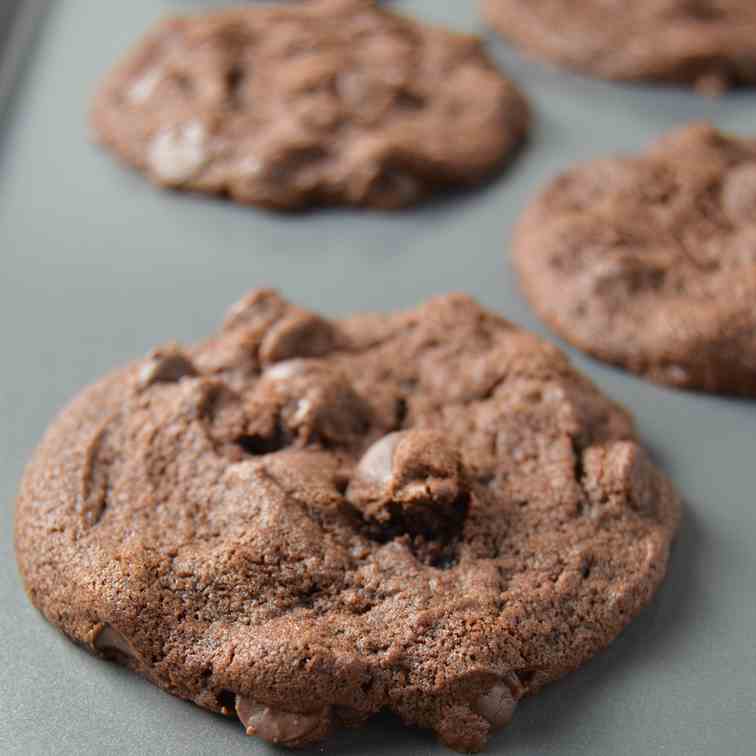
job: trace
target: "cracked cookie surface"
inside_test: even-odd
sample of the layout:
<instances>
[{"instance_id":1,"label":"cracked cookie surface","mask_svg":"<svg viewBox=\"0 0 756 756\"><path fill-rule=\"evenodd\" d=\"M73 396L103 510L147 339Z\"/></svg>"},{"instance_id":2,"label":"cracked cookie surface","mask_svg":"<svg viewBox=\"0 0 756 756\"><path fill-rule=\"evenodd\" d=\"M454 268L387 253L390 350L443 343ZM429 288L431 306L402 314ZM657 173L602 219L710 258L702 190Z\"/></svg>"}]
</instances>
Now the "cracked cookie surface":
<instances>
[{"instance_id":1,"label":"cracked cookie surface","mask_svg":"<svg viewBox=\"0 0 756 756\"><path fill-rule=\"evenodd\" d=\"M491 25L504 37L511 40L530 53L554 63L599 77L624 80L649 80L692 84L703 93L717 94L731 86L756 84L756 5L750 0L593 0L570 0L482 0L484 12Z\"/></svg>"},{"instance_id":2,"label":"cracked cookie surface","mask_svg":"<svg viewBox=\"0 0 756 756\"><path fill-rule=\"evenodd\" d=\"M50 621L89 651L126 665L173 694L241 720L248 734L293 747L323 739L335 726L358 724L383 708L393 710L407 723L433 729L452 749L481 750L491 731L508 723L519 699L578 666L613 639L651 597L663 576L680 509L676 493L637 444L629 415L574 370L562 352L458 294L435 299L412 311L329 320L290 304L272 291L256 291L232 308L218 334L193 349L170 344L87 389L56 418L26 471L16 507L17 559L30 597Z\"/></svg>"},{"instance_id":3,"label":"cracked cookie surface","mask_svg":"<svg viewBox=\"0 0 756 756\"><path fill-rule=\"evenodd\" d=\"M323 204L347 204L389 209L415 204L439 188L479 183L491 175L523 141L529 121L526 100L485 54L478 39L418 23L377 6L372 0L318 0L299 4L240 8L169 19L159 24L104 80L95 100L91 121L99 141L159 185L227 195L239 202L284 209Z\"/></svg>"},{"instance_id":4,"label":"cracked cookie surface","mask_svg":"<svg viewBox=\"0 0 756 756\"><path fill-rule=\"evenodd\" d=\"M515 235L514 259L524 290L539 315L567 340L598 358L624 367L656 381L678 387L740 395L756 396L756 141L728 135L700 122L668 134L642 156L609 158L580 165L555 179L526 212Z\"/></svg>"}]
</instances>

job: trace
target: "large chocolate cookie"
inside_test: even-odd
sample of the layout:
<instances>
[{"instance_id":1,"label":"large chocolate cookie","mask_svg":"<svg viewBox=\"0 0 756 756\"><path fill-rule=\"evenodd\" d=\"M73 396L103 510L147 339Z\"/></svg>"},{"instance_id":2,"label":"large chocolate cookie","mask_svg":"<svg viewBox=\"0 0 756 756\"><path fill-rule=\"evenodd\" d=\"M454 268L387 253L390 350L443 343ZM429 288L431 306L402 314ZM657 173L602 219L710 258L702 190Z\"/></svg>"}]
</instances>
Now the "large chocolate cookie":
<instances>
[{"instance_id":1,"label":"large chocolate cookie","mask_svg":"<svg viewBox=\"0 0 756 756\"><path fill-rule=\"evenodd\" d=\"M30 597L48 619L91 652L127 665L161 687L206 708L240 718L249 733L290 747L317 741L338 725L359 723L382 708L396 711L407 723L432 728L452 749L482 749L491 730L507 723L519 699L578 666L613 639L651 597L663 576L679 513L675 491L636 442L629 416L571 368L563 353L459 295L437 299L411 312L328 321L264 291L254 293L232 309L220 333L195 349L168 346L86 389L55 421L26 472L18 501L16 543L19 562Z\"/></svg>"},{"instance_id":2,"label":"large chocolate cookie","mask_svg":"<svg viewBox=\"0 0 756 756\"><path fill-rule=\"evenodd\" d=\"M523 139L528 124L528 106L513 84L500 74L483 51L478 39L417 23L377 6L369 0L320 0L298 4L241 8L167 20L158 26L105 80L94 103L93 125L101 141L158 184L229 195L240 202L279 208L342 203L393 209L415 203L440 187L481 182L502 164Z\"/></svg>"},{"instance_id":3,"label":"large chocolate cookie","mask_svg":"<svg viewBox=\"0 0 756 756\"><path fill-rule=\"evenodd\" d=\"M642 156L598 160L579 166L556 179L524 215L515 238L515 261L524 288L535 310L565 338L589 353L655 380L679 387L756 396L756 141L728 136L705 124L694 124L667 136Z\"/></svg>"},{"instance_id":4,"label":"large chocolate cookie","mask_svg":"<svg viewBox=\"0 0 756 756\"><path fill-rule=\"evenodd\" d=\"M581 0L577 3L573 0L482 0L485 14L492 26L503 35L534 55L589 74L610 79L667 81L693 84L704 92L718 92L732 85L756 83L756 3L752 0Z\"/></svg>"}]
</instances>

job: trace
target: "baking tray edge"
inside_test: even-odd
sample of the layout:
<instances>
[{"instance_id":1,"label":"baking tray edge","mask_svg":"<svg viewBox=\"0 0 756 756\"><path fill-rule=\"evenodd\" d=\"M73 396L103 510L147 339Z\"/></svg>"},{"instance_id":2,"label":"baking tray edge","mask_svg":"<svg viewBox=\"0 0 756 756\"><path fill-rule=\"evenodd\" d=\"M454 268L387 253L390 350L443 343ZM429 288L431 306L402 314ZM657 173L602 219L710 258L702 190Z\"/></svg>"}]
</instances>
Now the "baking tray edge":
<instances>
[{"instance_id":1,"label":"baking tray edge","mask_svg":"<svg viewBox=\"0 0 756 756\"><path fill-rule=\"evenodd\" d=\"M51 4L51 0L10 0L0 11L0 127L2 127L14 91L34 42L35 36L47 11Z\"/></svg>"}]
</instances>

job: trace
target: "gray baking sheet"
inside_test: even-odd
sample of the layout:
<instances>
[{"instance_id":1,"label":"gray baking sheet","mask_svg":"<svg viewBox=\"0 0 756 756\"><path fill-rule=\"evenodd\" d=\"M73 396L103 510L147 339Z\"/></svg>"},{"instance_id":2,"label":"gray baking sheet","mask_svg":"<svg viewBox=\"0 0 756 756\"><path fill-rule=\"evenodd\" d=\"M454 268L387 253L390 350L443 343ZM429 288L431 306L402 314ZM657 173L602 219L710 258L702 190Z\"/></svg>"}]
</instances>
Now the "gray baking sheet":
<instances>
[{"instance_id":1,"label":"gray baking sheet","mask_svg":"<svg viewBox=\"0 0 756 756\"><path fill-rule=\"evenodd\" d=\"M756 92L741 92L710 100L681 90L615 85L569 75L529 61L488 35L492 52L530 95L536 116L531 143L509 171L490 186L395 215L339 210L284 217L205 198L160 192L89 144L85 116L95 81L153 20L170 10L203 7L202 2L58 0L47 15L6 119L0 145L0 493L2 500L0 598L0 754L267 754L273 750L243 735L240 726L168 696L117 667L97 661L67 642L32 609L21 588L12 551L13 498L23 465L55 411L84 384L162 341L202 339L219 321L225 308L251 287L272 284L303 305L333 313L410 306L434 294L461 289L527 327L546 334L518 292L505 253L507 237L519 212L542 183L575 160L638 148L667 128L700 117L737 132L756 132ZM667 581L651 607L610 648L582 670L522 704L511 728L493 738L488 753L513 755L753 754L756 732L756 403L667 391L573 353L575 360L602 388L634 410L642 436L686 498L685 518ZM427 733L405 729L383 715L362 730L341 733L314 753L408 756L446 753ZM474 3L461 0L394 2L395 7L468 31L483 31Z\"/></svg>"}]
</instances>

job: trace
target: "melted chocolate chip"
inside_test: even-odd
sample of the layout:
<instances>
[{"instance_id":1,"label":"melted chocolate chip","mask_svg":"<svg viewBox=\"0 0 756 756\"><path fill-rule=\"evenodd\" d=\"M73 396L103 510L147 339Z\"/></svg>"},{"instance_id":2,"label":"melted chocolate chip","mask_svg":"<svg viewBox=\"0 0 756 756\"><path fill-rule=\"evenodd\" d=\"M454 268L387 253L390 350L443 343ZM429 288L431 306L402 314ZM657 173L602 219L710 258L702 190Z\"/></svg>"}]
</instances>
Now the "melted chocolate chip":
<instances>
[{"instance_id":1,"label":"melted chocolate chip","mask_svg":"<svg viewBox=\"0 0 756 756\"><path fill-rule=\"evenodd\" d=\"M293 360L277 364L267 371L257 386L248 406L250 421L250 437L260 439L255 445L265 449L265 439L273 439L270 445L280 447L285 443L302 447L314 443L330 446L354 444L370 429L372 413L369 406L354 390L347 379L340 371L314 361Z\"/></svg>"},{"instance_id":2,"label":"melted chocolate chip","mask_svg":"<svg viewBox=\"0 0 756 756\"><path fill-rule=\"evenodd\" d=\"M302 746L321 738L330 727L330 707L324 707L310 713L293 713L255 702L238 694L236 700L236 710L240 720L245 727L247 735L253 735L274 744L288 746Z\"/></svg>"},{"instance_id":3,"label":"melted chocolate chip","mask_svg":"<svg viewBox=\"0 0 756 756\"><path fill-rule=\"evenodd\" d=\"M475 711L487 720L494 729L499 729L504 727L511 721L517 705L517 701L510 688L505 682L497 683L486 693L480 696L473 707Z\"/></svg>"},{"instance_id":4,"label":"melted chocolate chip","mask_svg":"<svg viewBox=\"0 0 756 756\"><path fill-rule=\"evenodd\" d=\"M265 365L300 357L317 357L325 355L337 347L338 339L335 329L327 320L306 311L298 311L287 316L275 324L265 335L260 348L260 359Z\"/></svg>"},{"instance_id":5,"label":"melted chocolate chip","mask_svg":"<svg viewBox=\"0 0 756 756\"><path fill-rule=\"evenodd\" d=\"M183 378L197 376L198 372L191 360L177 344L171 344L154 350L141 368L138 375L138 381L140 388L146 388L156 383L168 383L177 382Z\"/></svg>"},{"instance_id":6,"label":"melted chocolate chip","mask_svg":"<svg viewBox=\"0 0 756 756\"><path fill-rule=\"evenodd\" d=\"M407 536L416 555L437 566L451 566L454 557L446 547L453 544L461 533L471 495L464 480L458 453L450 446L444 435L433 431L412 430L389 434L372 445L360 460L347 492L347 498L365 519L370 537L384 541Z\"/></svg>"},{"instance_id":7,"label":"melted chocolate chip","mask_svg":"<svg viewBox=\"0 0 756 756\"><path fill-rule=\"evenodd\" d=\"M128 640L119 632L111 626L106 624L102 628L94 639L94 648L109 657L117 661L135 660L140 657Z\"/></svg>"}]
</instances>

